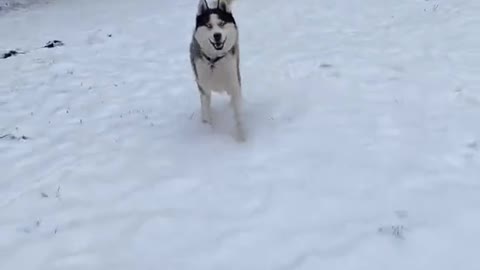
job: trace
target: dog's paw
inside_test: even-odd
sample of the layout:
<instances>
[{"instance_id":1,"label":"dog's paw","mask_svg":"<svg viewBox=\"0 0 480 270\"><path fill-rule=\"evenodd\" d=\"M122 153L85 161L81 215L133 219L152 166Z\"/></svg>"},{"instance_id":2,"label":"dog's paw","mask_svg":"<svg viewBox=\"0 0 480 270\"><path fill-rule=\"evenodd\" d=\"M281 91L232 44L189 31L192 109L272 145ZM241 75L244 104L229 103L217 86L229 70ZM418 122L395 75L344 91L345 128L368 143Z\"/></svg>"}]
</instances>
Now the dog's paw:
<instances>
[{"instance_id":1,"label":"dog's paw","mask_svg":"<svg viewBox=\"0 0 480 270\"><path fill-rule=\"evenodd\" d=\"M202 115L202 123L205 124L213 125L213 120L211 116L212 115Z\"/></svg>"},{"instance_id":2,"label":"dog's paw","mask_svg":"<svg viewBox=\"0 0 480 270\"><path fill-rule=\"evenodd\" d=\"M206 126L205 127L213 131L214 129L215 131L215 126L213 121L208 119L202 119L202 124Z\"/></svg>"},{"instance_id":3,"label":"dog's paw","mask_svg":"<svg viewBox=\"0 0 480 270\"><path fill-rule=\"evenodd\" d=\"M238 129L240 130L237 130L235 138L237 142L242 143L246 142L247 141L247 137L245 131L242 129Z\"/></svg>"},{"instance_id":4,"label":"dog's paw","mask_svg":"<svg viewBox=\"0 0 480 270\"><path fill-rule=\"evenodd\" d=\"M236 140L238 143L245 143L247 141L246 137L238 136L237 135Z\"/></svg>"},{"instance_id":5,"label":"dog's paw","mask_svg":"<svg viewBox=\"0 0 480 270\"><path fill-rule=\"evenodd\" d=\"M207 116L203 116L202 118L202 122L203 124L207 124L212 125L213 123L212 118Z\"/></svg>"}]
</instances>

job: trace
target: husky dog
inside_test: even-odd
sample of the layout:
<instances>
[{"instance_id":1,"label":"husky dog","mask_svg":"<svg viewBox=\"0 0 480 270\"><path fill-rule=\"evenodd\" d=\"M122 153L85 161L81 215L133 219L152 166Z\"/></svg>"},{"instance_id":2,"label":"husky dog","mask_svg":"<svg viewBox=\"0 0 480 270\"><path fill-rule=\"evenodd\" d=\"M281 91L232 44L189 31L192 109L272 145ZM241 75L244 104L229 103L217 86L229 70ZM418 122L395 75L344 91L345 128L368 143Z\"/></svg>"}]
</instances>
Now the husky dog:
<instances>
[{"instance_id":1,"label":"husky dog","mask_svg":"<svg viewBox=\"0 0 480 270\"><path fill-rule=\"evenodd\" d=\"M245 141L246 139L243 123L241 106L242 100L241 78L239 66L239 36L237 26L231 10L231 4L233 0L218 0L214 3L215 7L209 7L207 0L200 0L196 17L196 23L195 28L190 46L190 58L193 71L200 95L201 114L203 122L213 125L211 111L211 93L216 92L220 93L225 91L230 97L230 103L233 109L236 127L236 133L238 141Z\"/></svg>"}]
</instances>

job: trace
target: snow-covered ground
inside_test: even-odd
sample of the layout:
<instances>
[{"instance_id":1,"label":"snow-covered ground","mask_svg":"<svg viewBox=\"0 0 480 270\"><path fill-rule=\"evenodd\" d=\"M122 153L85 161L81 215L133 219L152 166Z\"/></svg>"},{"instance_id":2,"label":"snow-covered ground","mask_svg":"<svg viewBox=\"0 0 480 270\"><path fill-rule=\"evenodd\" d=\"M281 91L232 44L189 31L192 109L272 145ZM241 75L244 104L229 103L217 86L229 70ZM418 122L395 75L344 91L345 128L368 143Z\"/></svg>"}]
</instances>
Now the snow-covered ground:
<instances>
[{"instance_id":1,"label":"snow-covered ground","mask_svg":"<svg viewBox=\"0 0 480 270\"><path fill-rule=\"evenodd\" d=\"M213 105L217 126L213 131L199 120L199 98L189 65L188 49L197 0L77 1L60 0L0 14L0 52L16 49L29 50L27 54L0 60L0 241L0 270L146 269L179 270L293 270L480 269L480 29L480 1L476 0L276 0L238 0L234 7L241 33L241 50L248 142L240 145L232 138L233 124L227 98L216 96ZM49 49L37 49L52 39L62 40L66 46Z\"/></svg>"}]
</instances>

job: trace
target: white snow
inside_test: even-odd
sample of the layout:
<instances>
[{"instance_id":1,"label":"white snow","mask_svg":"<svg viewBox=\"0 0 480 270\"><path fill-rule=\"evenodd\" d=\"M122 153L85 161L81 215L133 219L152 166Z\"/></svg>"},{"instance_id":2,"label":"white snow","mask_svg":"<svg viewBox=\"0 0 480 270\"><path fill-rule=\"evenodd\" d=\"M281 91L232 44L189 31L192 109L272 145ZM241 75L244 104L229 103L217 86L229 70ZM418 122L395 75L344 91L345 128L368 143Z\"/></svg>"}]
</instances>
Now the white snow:
<instances>
[{"instance_id":1,"label":"white snow","mask_svg":"<svg viewBox=\"0 0 480 270\"><path fill-rule=\"evenodd\" d=\"M234 9L241 33L241 64L245 98L245 116L249 138L243 145L233 139L233 121L226 97L214 96L214 131L199 120L199 100L188 58L188 50L197 4L196 0L159 1L155 0L119 1L60 0L0 14L0 52L17 49L30 51L26 54L0 60L0 135L13 135L0 139L0 270L110 269L215 270L277 270L360 269L377 270L394 269L479 270L480 224L480 4L479 0L318 0L236 1ZM66 46L49 49L38 49L52 39L62 40Z\"/></svg>"}]
</instances>

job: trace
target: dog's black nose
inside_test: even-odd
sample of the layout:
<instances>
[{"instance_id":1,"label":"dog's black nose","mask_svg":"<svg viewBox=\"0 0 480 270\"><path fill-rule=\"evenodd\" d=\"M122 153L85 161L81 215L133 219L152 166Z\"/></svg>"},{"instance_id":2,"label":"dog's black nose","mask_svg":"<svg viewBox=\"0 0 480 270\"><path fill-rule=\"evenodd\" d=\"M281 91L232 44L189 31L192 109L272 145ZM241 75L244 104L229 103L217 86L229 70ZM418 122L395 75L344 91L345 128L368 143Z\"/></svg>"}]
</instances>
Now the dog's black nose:
<instances>
[{"instance_id":1,"label":"dog's black nose","mask_svg":"<svg viewBox=\"0 0 480 270\"><path fill-rule=\"evenodd\" d=\"M217 42L220 42L222 38L222 34L220 33L214 33L213 38L214 36L214 40Z\"/></svg>"}]
</instances>

